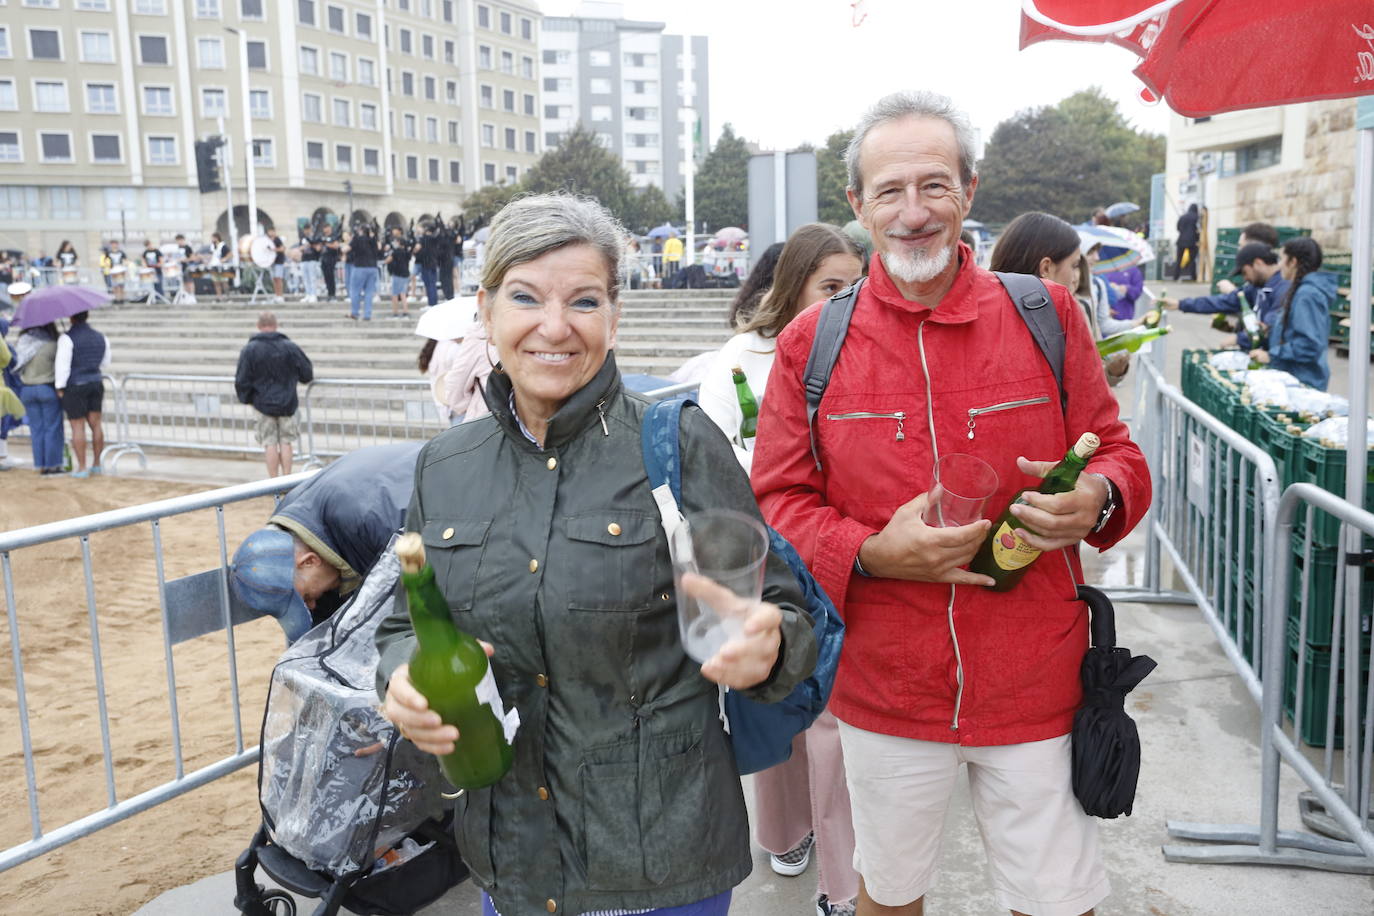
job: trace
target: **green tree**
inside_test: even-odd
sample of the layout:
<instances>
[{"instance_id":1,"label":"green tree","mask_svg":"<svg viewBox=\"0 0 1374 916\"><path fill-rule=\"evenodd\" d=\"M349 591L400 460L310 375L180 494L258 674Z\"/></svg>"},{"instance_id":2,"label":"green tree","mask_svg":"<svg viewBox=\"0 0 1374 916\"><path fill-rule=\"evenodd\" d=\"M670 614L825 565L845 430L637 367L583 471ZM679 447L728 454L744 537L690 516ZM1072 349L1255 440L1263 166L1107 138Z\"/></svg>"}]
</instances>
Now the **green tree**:
<instances>
[{"instance_id":1,"label":"green tree","mask_svg":"<svg viewBox=\"0 0 1374 916\"><path fill-rule=\"evenodd\" d=\"M1022 111L996 126L979 169L980 181L971 216L989 224L1004 224L1021 213L1035 210L1049 212L1075 223L1087 220L1095 208L1124 200L1148 206L1151 175L1164 170L1165 142L1164 136L1140 132L1131 127L1112 100L1096 87L1073 94L1056 105Z\"/></svg>"},{"instance_id":2,"label":"green tree","mask_svg":"<svg viewBox=\"0 0 1374 916\"><path fill-rule=\"evenodd\" d=\"M629 208L622 218L626 228L639 234L647 233L649 229L667 222L679 223L683 220L683 211L681 203L677 206L670 202L660 187L651 184L634 192Z\"/></svg>"},{"instance_id":3,"label":"green tree","mask_svg":"<svg viewBox=\"0 0 1374 916\"><path fill-rule=\"evenodd\" d=\"M853 130L841 130L833 133L827 138L825 145L815 151L817 159L818 217L821 221L843 226L855 218L846 196L848 180L844 156L853 135Z\"/></svg>"},{"instance_id":4,"label":"green tree","mask_svg":"<svg viewBox=\"0 0 1374 916\"><path fill-rule=\"evenodd\" d=\"M524 190L520 182L508 184L503 182L498 184L488 185L470 194L463 202L463 213L470 227L479 217L489 223L495 214L513 198Z\"/></svg>"},{"instance_id":5,"label":"green tree","mask_svg":"<svg viewBox=\"0 0 1374 916\"><path fill-rule=\"evenodd\" d=\"M545 153L523 178L524 188L532 193L566 191L595 199L623 221L638 207L638 196L621 161L597 139L595 133L579 123L563 137L559 144Z\"/></svg>"},{"instance_id":6,"label":"green tree","mask_svg":"<svg viewBox=\"0 0 1374 916\"><path fill-rule=\"evenodd\" d=\"M715 147L703 160L695 177L695 217L701 223L705 223L710 232L729 226L747 227L748 213L748 164L751 154L748 144L735 133L731 125L726 123Z\"/></svg>"}]
</instances>

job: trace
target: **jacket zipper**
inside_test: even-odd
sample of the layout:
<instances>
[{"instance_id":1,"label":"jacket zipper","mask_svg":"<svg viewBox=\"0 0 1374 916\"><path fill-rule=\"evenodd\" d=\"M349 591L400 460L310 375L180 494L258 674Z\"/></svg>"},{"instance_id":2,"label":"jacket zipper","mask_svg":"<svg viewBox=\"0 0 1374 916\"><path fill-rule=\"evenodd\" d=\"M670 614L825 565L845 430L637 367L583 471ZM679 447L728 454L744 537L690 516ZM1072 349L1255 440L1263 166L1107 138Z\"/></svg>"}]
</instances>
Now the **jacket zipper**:
<instances>
[{"instance_id":1,"label":"jacket zipper","mask_svg":"<svg viewBox=\"0 0 1374 916\"><path fill-rule=\"evenodd\" d=\"M1011 401L985 407L968 409L968 440L974 439L975 423L976 418L984 414L1021 407L1048 403L1050 399L1046 396Z\"/></svg>"},{"instance_id":2,"label":"jacket zipper","mask_svg":"<svg viewBox=\"0 0 1374 916\"><path fill-rule=\"evenodd\" d=\"M600 419L600 423L603 430L603 436L608 437L609 433L605 415L604 413L605 399L597 402L595 406Z\"/></svg>"},{"instance_id":3,"label":"jacket zipper","mask_svg":"<svg viewBox=\"0 0 1374 916\"><path fill-rule=\"evenodd\" d=\"M956 696L950 730L957 733L964 684L964 673L961 654L953 617L953 610L957 586L951 583L947 608L947 619L956 661ZM930 379L923 341L924 328L926 321L922 321L918 328L918 345L922 370L926 386L927 417L932 451L935 463L939 461L939 452L934 423Z\"/></svg>"},{"instance_id":4,"label":"jacket zipper","mask_svg":"<svg viewBox=\"0 0 1374 916\"><path fill-rule=\"evenodd\" d=\"M826 414L828 420L880 419L895 419L897 423L895 441L904 441L905 436L903 425L907 415L902 411L894 412L855 412L840 414Z\"/></svg>"}]
</instances>

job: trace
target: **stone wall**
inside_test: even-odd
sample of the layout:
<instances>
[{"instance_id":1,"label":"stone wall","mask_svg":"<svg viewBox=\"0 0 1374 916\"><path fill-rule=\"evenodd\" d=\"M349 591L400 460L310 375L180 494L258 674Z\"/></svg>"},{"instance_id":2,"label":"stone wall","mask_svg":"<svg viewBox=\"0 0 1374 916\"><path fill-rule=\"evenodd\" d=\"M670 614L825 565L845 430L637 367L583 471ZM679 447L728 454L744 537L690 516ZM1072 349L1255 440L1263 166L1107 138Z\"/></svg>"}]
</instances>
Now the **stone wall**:
<instances>
[{"instance_id":1,"label":"stone wall","mask_svg":"<svg viewBox=\"0 0 1374 916\"><path fill-rule=\"evenodd\" d=\"M1348 99L1310 103L1305 144L1304 168L1236 180L1236 225L1258 220L1280 225L1308 227L1325 250L1349 252L1351 244L1356 136L1355 126L1356 100Z\"/></svg>"}]
</instances>

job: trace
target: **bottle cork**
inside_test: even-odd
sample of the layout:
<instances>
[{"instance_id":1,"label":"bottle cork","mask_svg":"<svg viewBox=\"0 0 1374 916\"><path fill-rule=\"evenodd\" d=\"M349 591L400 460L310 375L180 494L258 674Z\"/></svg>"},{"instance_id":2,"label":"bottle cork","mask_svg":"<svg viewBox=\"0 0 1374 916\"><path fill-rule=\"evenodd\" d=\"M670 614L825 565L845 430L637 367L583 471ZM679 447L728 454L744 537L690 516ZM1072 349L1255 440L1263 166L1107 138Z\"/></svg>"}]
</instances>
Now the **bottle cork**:
<instances>
[{"instance_id":1,"label":"bottle cork","mask_svg":"<svg viewBox=\"0 0 1374 916\"><path fill-rule=\"evenodd\" d=\"M398 539L396 546L396 553L404 573L418 573L425 563L425 553L422 538L418 532L407 532Z\"/></svg>"},{"instance_id":2,"label":"bottle cork","mask_svg":"<svg viewBox=\"0 0 1374 916\"><path fill-rule=\"evenodd\" d=\"M1100 445L1100 440L1098 436L1090 432L1085 432L1080 437L1074 447L1074 453L1081 459L1086 460L1092 456Z\"/></svg>"}]
</instances>

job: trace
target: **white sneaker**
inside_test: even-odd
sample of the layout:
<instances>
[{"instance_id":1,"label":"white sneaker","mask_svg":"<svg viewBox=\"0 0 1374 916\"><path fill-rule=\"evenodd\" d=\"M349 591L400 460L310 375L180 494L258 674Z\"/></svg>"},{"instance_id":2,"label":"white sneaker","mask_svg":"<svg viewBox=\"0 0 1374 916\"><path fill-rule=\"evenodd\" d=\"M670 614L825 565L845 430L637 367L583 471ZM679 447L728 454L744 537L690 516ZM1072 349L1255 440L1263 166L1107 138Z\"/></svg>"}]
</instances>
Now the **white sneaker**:
<instances>
[{"instance_id":1,"label":"white sneaker","mask_svg":"<svg viewBox=\"0 0 1374 916\"><path fill-rule=\"evenodd\" d=\"M804 872L808 865L814 843L814 833L808 833L795 847L780 855L770 853L770 864L772 869L776 874L784 876L797 876Z\"/></svg>"}]
</instances>

